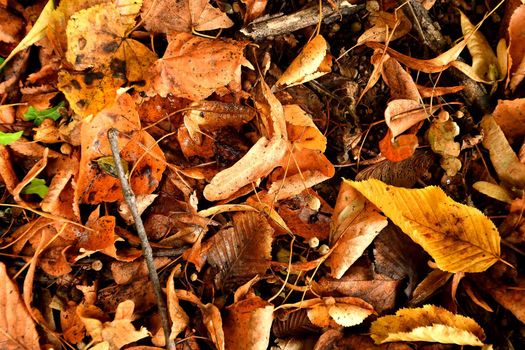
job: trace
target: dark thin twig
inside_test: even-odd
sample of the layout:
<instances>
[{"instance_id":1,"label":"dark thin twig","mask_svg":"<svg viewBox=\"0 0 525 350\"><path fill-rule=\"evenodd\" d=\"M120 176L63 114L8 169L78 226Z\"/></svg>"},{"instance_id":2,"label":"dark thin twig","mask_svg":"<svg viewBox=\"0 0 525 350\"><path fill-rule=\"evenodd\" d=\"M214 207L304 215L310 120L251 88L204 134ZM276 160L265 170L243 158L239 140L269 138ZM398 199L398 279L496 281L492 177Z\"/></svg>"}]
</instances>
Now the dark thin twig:
<instances>
[{"instance_id":1,"label":"dark thin twig","mask_svg":"<svg viewBox=\"0 0 525 350\"><path fill-rule=\"evenodd\" d=\"M176 350L175 342L169 338L170 334L170 325L168 317L167 308L162 294L162 290L153 259L152 249L148 241L144 226L138 210L135 196L130 186L121 162L120 151L118 147L118 135L119 131L112 127L108 132L108 136L118 176L120 180L124 197L127 204L132 214L135 224L136 229L140 239L144 257L148 268L150 279L153 285L157 300L157 304L161 319L168 350Z\"/></svg>"}]
</instances>

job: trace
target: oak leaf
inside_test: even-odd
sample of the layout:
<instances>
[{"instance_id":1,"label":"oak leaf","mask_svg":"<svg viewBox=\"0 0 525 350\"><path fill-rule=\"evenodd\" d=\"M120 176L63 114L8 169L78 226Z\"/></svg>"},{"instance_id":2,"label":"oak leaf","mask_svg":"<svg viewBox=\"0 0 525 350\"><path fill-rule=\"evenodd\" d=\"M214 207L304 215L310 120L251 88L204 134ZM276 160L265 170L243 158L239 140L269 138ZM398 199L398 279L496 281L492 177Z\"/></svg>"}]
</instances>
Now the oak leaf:
<instances>
[{"instance_id":1,"label":"oak leaf","mask_svg":"<svg viewBox=\"0 0 525 350\"><path fill-rule=\"evenodd\" d=\"M332 58L328 52L328 46L326 41L321 35L317 35L312 40L307 43L301 52L292 62L276 83L275 87L287 87L305 83L318 78L330 72L332 63Z\"/></svg>"},{"instance_id":2,"label":"oak leaf","mask_svg":"<svg viewBox=\"0 0 525 350\"><path fill-rule=\"evenodd\" d=\"M141 15L145 26L148 30L162 33L183 32L206 31L223 28L230 28L234 23L229 19L227 15L211 5L208 0L165 0L161 1L155 0L144 0Z\"/></svg>"},{"instance_id":3,"label":"oak leaf","mask_svg":"<svg viewBox=\"0 0 525 350\"><path fill-rule=\"evenodd\" d=\"M426 305L421 308L407 309L400 309L395 315L385 316L380 318L372 323L370 330L372 339L378 344L389 342L402 341L421 341L463 345L482 346L485 338L485 334L482 328L471 318L454 314L443 308L432 305Z\"/></svg>"},{"instance_id":4,"label":"oak leaf","mask_svg":"<svg viewBox=\"0 0 525 350\"><path fill-rule=\"evenodd\" d=\"M241 90L240 82L241 74L241 66L252 67L242 53L248 42L242 42L226 39L210 39L194 36L188 33L178 33L168 37L168 46L163 57L156 62L154 68L154 75L152 83L154 91L164 97L170 93L178 97L183 97L195 101L204 99L215 92L223 94L229 91L237 92Z\"/></svg>"},{"instance_id":5,"label":"oak leaf","mask_svg":"<svg viewBox=\"0 0 525 350\"><path fill-rule=\"evenodd\" d=\"M341 278L352 264L361 256L374 239L387 224L387 219L378 212L376 207L372 205L369 201L356 190L346 182L342 182L333 215L333 225L330 237L330 244L335 247L326 264L331 267L331 275L336 278Z\"/></svg>"},{"instance_id":6,"label":"oak leaf","mask_svg":"<svg viewBox=\"0 0 525 350\"><path fill-rule=\"evenodd\" d=\"M452 272L479 272L484 271L500 259L500 236L492 221L481 213L478 209L458 203L447 196L440 188L432 186L421 189L406 189L387 185L378 180L371 179L365 181L357 182L349 181L350 185L356 189L379 208L388 218L432 256L441 270Z\"/></svg>"},{"instance_id":7,"label":"oak leaf","mask_svg":"<svg viewBox=\"0 0 525 350\"><path fill-rule=\"evenodd\" d=\"M9 350L24 349L40 349L38 338L39 338L34 322L19 293L16 284L11 281L7 273L5 265L0 262L0 316L0 343L3 349Z\"/></svg>"}]
</instances>

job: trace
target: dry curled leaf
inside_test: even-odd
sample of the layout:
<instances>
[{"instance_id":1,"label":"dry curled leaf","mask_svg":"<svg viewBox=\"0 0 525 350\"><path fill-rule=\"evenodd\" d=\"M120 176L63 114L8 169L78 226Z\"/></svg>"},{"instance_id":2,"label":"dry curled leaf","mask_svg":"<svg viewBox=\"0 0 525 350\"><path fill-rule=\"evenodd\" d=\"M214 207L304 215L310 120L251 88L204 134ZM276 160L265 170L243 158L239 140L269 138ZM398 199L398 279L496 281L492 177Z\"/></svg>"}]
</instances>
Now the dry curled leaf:
<instances>
[{"instance_id":1,"label":"dry curled leaf","mask_svg":"<svg viewBox=\"0 0 525 350\"><path fill-rule=\"evenodd\" d=\"M485 216L477 209L456 202L446 195L440 188L432 186L421 189L405 189L387 185L378 180L372 179L366 181L356 182L348 182L374 204L395 224L399 227L417 243L421 245L434 259L440 269L450 272L479 272L484 271L500 259L500 237L498 231L490 219Z\"/></svg>"},{"instance_id":2,"label":"dry curled leaf","mask_svg":"<svg viewBox=\"0 0 525 350\"><path fill-rule=\"evenodd\" d=\"M484 346L483 341L485 338L485 334L482 328L471 318L454 314L443 308L432 305L426 305L421 308L407 309L401 309L394 315L382 317L372 323L370 330L372 339L378 344L389 342L402 341L417 341L436 342L446 344L452 344L478 346Z\"/></svg>"},{"instance_id":3,"label":"dry curled leaf","mask_svg":"<svg viewBox=\"0 0 525 350\"><path fill-rule=\"evenodd\" d=\"M318 78L330 72L332 63L330 54L328 52L328 45L326 41L321 35L318 35L305 45L305 46L299 55L294 60L282 75L276 83L275 87L287 87L305 83Z\"/></svg>"},{"instance_id":4,"label":"dry curled leaf","mask_svg":"<svg viewBox=\"0 0 525 350\"><path fill-rule=\"evenodd\" d=\"M162 33L181 32L207 31L222 28L230 28L234 23L229 19L227 15L211 5L208 0L144 0L141 15L145 26L148 30Z\"/></svg>"},{"instance_id":5,"label":"dry curled leaf","mask_svg":"<svg viewBox=\"0 0 525 350\"><path fill-rule=\"evenodd\" d=\"M35 323L23 302L16 286L7 275L6 266L0 262L0 316L0 343L2 348L7 350L28 349L39 349L39 337L35 327Z\"/></svg>"},{"instance_id":6,"label":"dry curled leaf","mask_svg":"<svg viewBox=\"0 0 525 350\"><path fill-rule=\"evenodd\" d=\"M157 61L154 68L153 85L153 90L164 97L170 93L178 97L183 97L195 101L204 99L215 92L221 95L229 91L236 92L240 91L241 66L252 67L242 53L248 42L241 42L228 39L210 39L194 36L188 33L179 33L170 36L168 46L162 58Z\"/></svg>"}]
</instances>

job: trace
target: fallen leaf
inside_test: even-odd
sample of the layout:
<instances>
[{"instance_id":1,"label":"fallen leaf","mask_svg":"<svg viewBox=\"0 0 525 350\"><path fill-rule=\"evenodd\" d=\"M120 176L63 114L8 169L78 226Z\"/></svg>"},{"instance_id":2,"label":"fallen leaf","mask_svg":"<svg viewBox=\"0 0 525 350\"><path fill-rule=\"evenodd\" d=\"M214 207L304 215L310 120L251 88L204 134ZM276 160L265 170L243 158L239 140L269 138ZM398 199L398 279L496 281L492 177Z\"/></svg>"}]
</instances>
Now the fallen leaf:
<instances>
[{"instance_id":1,"label":"fallen leaf","mask_svg":"<svg viewBox=\"0 0 525 350\"><path fill-rule=\"evenodd\" d=\"M423 303L437 292L441 288L447 283L452 276L452 274L447 272L442 271L438 269L434 269L422 280L414 290L411 298L408 303L409 306L415 306L419 305Z\"/></svg>"},{"instance_id":2,"label":"fallen leaf","mask_svg":"<svg viewBox=\"0 0 525 350\"><path fill-rule=\"evenodd\" d=\"M383 79L390 89L391 98L393 101L402 99L411 100L418 102L420 102L421 98L418 85L414 81L411 75L400 65L398 61L388 56L384 61L381 67L382 69L381 73Z\"/></svg>"},{"instance_id":3,"label":"fallen leaf","mask_svg":"<svg viewBox=\"0 0 525 350\"><path fill-rule=\"evenodd\" d=\"M500 180L507 184L521 189L525 188L525 164L521 163L506 139L501 129L492 115L488 115L482 118L481 124L484 134L483 144L489 151L492 163Z\"/></svg>"},{"instance_id":4,"label":"fallen leaf","mask_svg":"<svg viewBox=\"0 0 525 350\"><path fill-rule=\"evenodd\" d=\"M268 1L266 0L241 0L246 6L246 11L244 15L244 25L246 25L250 23L255 19L261 16L264 12Z\"/></svg>"},{"instance_id":5,"label":"fallen leaf","mask_svg":"<svg viewBox=\"0 0 525 350\"><path fill-rule=\"evenodd\" d=\"M164 97L170 93L178 97L183 97L195 101L204 99L215 92L219 93L231 91L236 92L240 91L241 66L252 67L242 53L248 42L242 42L226 39L208 39L194 36L187 33L179 33L169 37L168 46L163 57L156 62L154 67L153 86L154 91Z\"/></svg>"},{"instance_id":6,"label":"fallen leaf","mask_svg":"<svg viewBox=\"0 0 525 350\"><path fill-rule=\"evenodd\" d=\"M264 217L260 214L252 212L244 212L235 215L233 221L233 228L223 229L209 239L204 245L204 250L209 264L216 268L217 273L215 277L215 282L218 288L231 289L244 283L258 274L263 276L269 267L271 258L271 247L273 230Z\"/></svg>"},{"instance_id":7,"label":"fallen leaf","mask_svg":"<svg viewBox=\"0 0 525 350\"><path fill-rule=\"evenodd\" d=\"M499 186L499 185L484 181L478 181L472 185L473 188L491 198L507 203L511 203L513 197L511 193L503 187Z\"/></svg>"},{"instance_id":8,"label":"fallen leaf","mask_svg":"<svg viewBox=\"0 0 525 350\"><path fill-rule=\"evenodd\" d=\"M494 82L498 80L501 75L498 60L494 52L484 36L469 20L467 16L465 16L460 10L462 32L467 41L467 47L472 57L472 67L473 73L477 76L476 81L484 80L488 82Z\"/></svg>"},{"instance_id":9,"label":"fallen leaf","mask_svg":"<svg viewBox=\"0 0 525 350\"><path fill-rule=\"evenodd\" d=\"M383 213L432 256L441 270L452 272L482 272L499 260L500 250L500 236L492 221L485 216L477 209L456 202L447 196L440 188L432 186L421 189L405 189L387 185L375 179L358 182L348 182L379 208Z\"/></svg>"},{"instance_id":10,"label":"fallen leaf","mask_svg":"<svg viewBox=\"0 0 525 350\"><path fill-rule=\"evenodd\" d=\"M54 9L54 0L49 0L40 14L40 15L29 32L26 35L11 52L0 65L0 70L18 53L28 48L46 36L46 31L50 16L50 15Z\"/></svg>"},{"instance_id":11,"label":"fallen leaf","mask_svg":"<svg viewBox=\"0 0 525 350\"><path fill-rule=\"evenodd\" d=\"M421 103L417 101L409 99L398 99L389 102L385 111L385 120L392 134L392 138L394 138L418 123L430 117L440 107L434 106L421 105Z\"/></svg>"},{"instance_id":12,"label":"fallen leaf","mask_svg":"<svg viewBox=\"0 0 525 350\"><path fill-rule=\"evenodd\" d=\"M131 174L130 183L136 195L149 194L157 188L166 166L163 153L152 137L145 131L139 129L139 117L133 100L129 95L125 94L119 97L114 104L106 108L92 118L83 120L81 132L81 144L82 148L80 164L80 170L75 191L77 197L81 203L97 204L103 201L114 201L123 200L119 179L100 168L95 161L101 157L111 156L112 154L106 132L113 127L119 129L119 146L122 158L135 170Z\"/></svg>"},{"instance_id":13,"label":"fallen leaf","mask_svg":"<svg viewBox=\"0 0 525 350\"><path fill-rule=\"evenodd\" d=\"M132 323L133 319L134 304L132 300L127 300L118 305L113 321L105 321L105 315L101 310L94 306L90 305L79 305L77 309L78 314L85 326L87 332L95 343L107 342L110 349L119 349L128 344L139 340L149 336L148 330L143 326L137 331Z\"/></svg>"},{"instance_id":14,"label":"fallen leaf","mask_svg":"<svg viewBox=\"0 0 525 350\"><path fill-rule=\"evenodd\" d=\"M318 150L325 153L327 140L314 123L311 117L298 105L286 105L283 106L285 121L286 119L288 138L292 144L300 150L303 148Z\"/></svg>"},{"instance_id":15,"label":"fallen leaf","mask_svg":"<svg viewBox=\"0 0 525 350\"><path fill-rule=\"evenodd\" d=\"M35 324L30 314L26 308L18 291L16 284L11 281L7 273L5 264L0 262L0 314L3 315L0 319L0 342L6 350L27 349L40 349L39 337L35 327Z\"/></svg>"},{"instance_id":16,"label":"fallen leaf","mask_svg":"<svg viewBox=\"0 0 525 350\"><path fill-rule=\"evenodd\" d=\"M322 327L337 327L337 325L345 327L351 327L360 324L369 316L374 313L373 307L369 304L361 299L353 297L341 297L337 298L331 297L325 297L301 301L293 304L285 304L280 307L287 308L306 308L308 317L313 324Z\"/></svg>"},{"instance_id":17,"label":"fallen leaf","mask_svg":"<svg viewBox=\"0 0 525 350\"><path fill-rule=\"evenodd\" d=\"M402 341L419 341L436 342L446 344L456 344L461 345L484 346L483 341L485 338L485 334L482 328L471 318L454 314L443 308L432 305L426 305L421 308L409 309L401 309L394 315L381 317L372 323L370 330L372 339L378 344L389 342Z\"/></svg>"},{"instance_id":18,"label":"fallen leaf","mask_svg":"<svg viewBox=\"0 0 525 350\"><path fill-rule=\"evenodd\" d=\"M487 292L501 305L508 310L512 312L516 318L522 322L525 322L525 297L524 293L525 285L525 280L521 275L516 282L512 284L505 284L500 281L495 281L487 278L483 278L483 283L477 283L481 288Z\"/></svg>"},{"instance_id":19,"label":"fallen leaf","mask_svg":"<svg viewBox=\"0 0 525 350\"><path fill-rule=\"evenodd\" d=\"M520 137L525 136L525 98L518 98L513 100L499 100L497 105L492 114L493 118L500 127L504 134L509 139L509 143L513 143L515 140L519 140Z\"/></svg>"},{"instance_id":20,"label":"fallen leaf","mask_svg":"<svg viewBox=\"0 0 525 350\"><path fill-rule=\"evenodd\" d=\"M261 350L266 350L269 344L271 327L273 319L274 306L257 296L253 296L237 302L227 307L223 323L225 342L225 348L230 350L242 350L246 349Z\"/></svg>"},{"instance_id":21,"label":"fallen leaf","mask_svg":"<svg viewBox=\"0 0 525 350\"><path fill-rule=\"evenodd\" d=\"M176 294L174 280L174 275L179 268L175 267L170 274L169 278L168 278L166 291L167 297L167 303L168 311L171 321L171 328L170 339L174 339L188 326L189 322L189 317L180 305Z\"/></svg>"},{"instance_id":22,"label":"fallen leaf","mask_svg":"<svg viewBox=\"0 0 525 350\"><path fill-rule=\"evenodd\" d=\"M141 12L141 16L145 26L148 30L162 33L183 32L206 31L223 28L230 28L234 23L229 19L227 15L211 5L208 0L170 0L166 1L148 0L144 0Z\"/></svg>"},{"instance_id":23,"label":"fallen leaf","mask_svg":"<svg viewBox=\"0 0 525 350\"><path fill-rule=\"evenodd\" d=\"M413 134L407 134L401 135L393 139L391 131L389 130L383 139L379 143L379 147L383 156L390 161L395 162L403 161L409 158L413 155L416 150L417 146L419 145L417 136Z\"/></svg>"},{"instance_id":24,"label":"fallen leaf","mask_svg":"<svg viewBox=\"0 0 525 350\"><path fill-rule=\"evenodd\" d=\"M348 269L364 252L374 239L387 224L387 219L378 213L377 208L373 205L347 182L342 182L333 215L333 226L330 237L330 245L334 247L333 251L326 262L331 270L331 276L337 278L341 278Z\"/></svg>"},{"instance_id":25,"label":"fallen leaf","mask_svg":"<svg viewBox=\"0 0 525 350\"><path fill-rule=\"evenodd\" d=\"M276 83L275 87L288 87L300 84L316 79L330 72L332 63L330 54L328 52L328 46L325 40L321 35L317 35L312 40L307 43L299 55L295 58Z\"/></svg>"},{"instance_id":26,"label":"fallen leaf","mask_svg":"<svg viewBox=\"0 0 525 350\"><path fill-rule=\"evenodd\" d=\"M408 18L404 15L403 11L395 11L395 13L390 13L382 11L379 11L371 13L369 21L373 26L360 35L357 41L357 44L361 44L372 41L381 42L394 41L408 34L412 28L412 24Z\"/></svg>"},{"instance_id":27,"label":"fallen leaf","mask_svg":"<svg viewBox=\"0 0 525 350\"><path fill-rule=\"evenodd\" d=\"M525 29L522 24L525 19L525 4L517 8L513 13L510 20L508 29L509 41L509 71L507 83L513 91L515 90L525 77L525 40L523 39L525 34Z\"/></svg>"},{"instance_id":28,"label":"fallen leaf","mask_svg":"<svg viewBox=\"0 0 525 350\"><path fill-rule=\"evenodd\" d=\"M288 142L282 138L274 138L269 140L262 136L240 160L230 167L218 173L205 188L203 193L206 199L213 201L225 199L235 193L239 189L254 182L267 175L277 166L288 150Z\"/></svg>"}]
</instances>

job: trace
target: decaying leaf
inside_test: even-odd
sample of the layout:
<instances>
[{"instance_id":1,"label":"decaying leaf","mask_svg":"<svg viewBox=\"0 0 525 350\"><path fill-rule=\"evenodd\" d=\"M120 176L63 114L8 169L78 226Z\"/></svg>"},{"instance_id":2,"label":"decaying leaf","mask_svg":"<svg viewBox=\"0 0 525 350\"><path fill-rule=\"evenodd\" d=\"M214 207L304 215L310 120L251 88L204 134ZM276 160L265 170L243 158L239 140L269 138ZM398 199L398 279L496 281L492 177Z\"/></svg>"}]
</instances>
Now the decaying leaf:
<instances>
[{"instance_id":1,"label":"decaying leaf","mask_svg":"<svg viewBox=\"0 0 525 350\"><path fill-rule=\"evenodd\" d=\"M387 219L379 214L376 207L345 181L341 185L333 216L334 220L330 238L330 242L334 249L326 263L331 269L331 275L336 278L341 278L350 266L362 255L364 251L372 242L379 233L387 224Z\"/></svg>"},{"instance_id":2,"label":"decaying leaf","mask_svg":"<svg viewBox=\"0 0 525 350\"><path fill-rule=\"evenodd\" d=\"M492 221L481 213L478 209L455 202L444 193L440 188L431 186L421 189L405 189L387 185L375 179L358 182L350 181L350 185L356 189L379 208L383 213L432 256L441 270L452 272L479 272L484 271L500 259L500 236Z\"/></svg>"},{"instance_id":3,"label":"decaying leaf","mask_svg":"<svg viewBox=\"0 0 525 350\"><path fill-rule=\"evenodd\" d=\"M87 332L95 343L108 343L108 349L119 349L128 344L139 340L149 336L148 330L143 326L137 331L132 323L133 319L134 305L133 301L128 300L119 304L116 311L115 316L113 321L107 320L107 316L98 308L92 305L79 305L77 312L85 326Z\"/></svg>"},{"instance_id":4,"label":"decaying leaf","mask_svg":"<svg viewBox=\"0 0 525 350\"><path fill-rule=\"evenodd\" d=\"M511 147L510 146L501 129L492 115L487 115L482 119L481 124L484 134L483 145L490 151L490 158L497 173L501 181L505 182L507 184L521 189L525 188L525 164L521 163Z\"/></svg>"},{"instance_id":5,"label":"decaying leaf","mask_svg":"<svg viewBox=\"0 0 525 350\"><path fill-rule=\"evenodd\" d=\"M518 87L525 77L525 38L524 40L525 29L522 22L525 20L525 4L523 4L514 11L511 17L508 30L509 38L509 56L510 56L508 81L507 82L512 90L514 90Z\"/></svg>"},{"instance_id":6,"label":"decaying leaf","mask_svg":"<svg viewBox=\"0 0 525 350\"><path fill-rule=\"evenodd\" d=\"M525 98L518 98L511 100L499 100L497 105L492 114L495 120L511 144L516 140L525 135Z\"/></svg>"},{"instance_id":7,"label":"decaying leaf","mask_svg":"<svg viewBox=\"0 0 525 350\"><path fill-rule=\"evenodd\" d=\"M175 339L188 325L189 321L189 317L180 305L176 294L174 282L174 275L179 268L175 267L170 274L168 279L166 292L167 296L168 311L170 316L171 322L171 330L170 339Z\"/></svg>"},{"instance_id":8,"label":"decaying leaf","mask_svg":"<svg viewBox=\"0 0 525 350\"><path fill-rule=\"evenodd\" d=\"M287 87L305 83L306 82L316 79L325 74L329 73L331 70L331 56L327 53L328 49L328 46L325 40L321 35L317 35L309 42L305 46L299 55L294 60L282 75L276 83L276 87Z\"/></svg>"},{"instance_id":9,"label":"decaying leaf","mask_svg":"<svg viewBox=\"0 0 525 350\"><path fill-rule=\"evenodd\" d=\"M246 6L246 11L244 17L244 24L246 25L263 14L265 10L268 0L241 0Z\"/></svg>"},{"instance_id":10,"label":"decaying leaf","mask_svg":"<svg viewBox=\"0 0 525 350\"><path fill-rule=\"evenodd\" d=\"M419 145L417 136L413 134L406 134L400 135L396 138L392 138L392 134L389 129L385 136L379 143L379 147L383 156L390 161L397 162L405 160L412 156L416 150L417 146Z\"/></svg>"},{"instance_id":11,"label":"decaying leaf","mask_svg":"<svg viewBox=\"0 0 525 350\"><path fill-rule=\"evenodd\" d=\"M0 313L3 317L0 317L0 343L2 347L7 350L26 349L40 349L39 337L33 320L30 313L24 304L16 286L10 279L7 273L5 264L0 262Z\"/></svg>"},{"instance_id":12,"label":"decaying leaf","mask_svg":"<svg viewBox=\"0 0 525 350\"><path fill-rule=\"evenodd\" d=\"M379 42L393 41L402 37L409 33L412 28L412 24L408 18L404 15L403 11L397 11L394 13L390 13L382 11L378 11L371 14L369 21L373 26L365 31L358 39L356 43L361 44L372 41Z\"/></svg>"},{"instance_id":13,"label":"decaying leaf","mask_svg":"<svg viewBox=\"0 0 525 350\"><path fill-rule=\"evenodd\" d=\"M218 272L215 279L216 285L220 288L225 288L229 289L242 284L256 275L264 275L267 269L269 268L272 237L273 230L264 217L260 214L252 212L247 212L235 214L232 228L223 229L206 242L203 249L209 263L216 268Z\"/></svg>"},{"instance_id":14,"label":"decaying leaf","mask_svg":"<svg viewBox=\"0 0 525 350\"><path fill-rule=\"evenodd\" d=\"M402 341L417 341L436 342L446 344L452 344L478 346L484 346L483 341L485 338L485 334L482 328L471 318L454 314L443 308L432 305L426 305L421 308L407 309L400 309L395 315L382 317L373 322L370 330L372 339L378 344L389 342Z\"/></svg>"},{"instance_id":15,"label":"decaying leaf","mask_svg":"<svg viewBox=\"0 0 525 350\"><path fill-rule=\"evenodd\" d=\"M142 7L141 16L147 29L152 31L165 33L178 32L182 32L207 31L222 28L230 28L234 23L229 19L227 15L211 5L208 0L170 0L166 1L152 0L145 0Z\"/></svg>"},{"instance_id":16,"label":"decaying leaf","mask_svg":"<svg viewBox=\"0 0 525 350\"><path fill-rule=\"evenodd\" d=\"M180 33L169 36L169 43L163 57L157 61L154 68L153 87L154 91L164 97L169 93L195 101L204 99L215 92L222 94L229 91L238 92L240 88L241 66L252 67L243 54L244 49L248 43L235 41L227 39L208 39L195 36L188 33Z\"/></svg>"}]
</instances>

